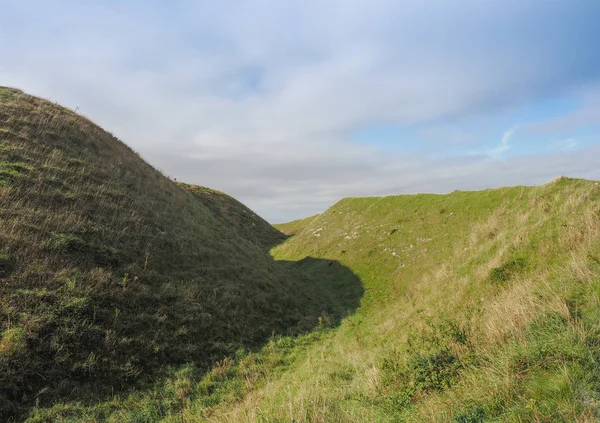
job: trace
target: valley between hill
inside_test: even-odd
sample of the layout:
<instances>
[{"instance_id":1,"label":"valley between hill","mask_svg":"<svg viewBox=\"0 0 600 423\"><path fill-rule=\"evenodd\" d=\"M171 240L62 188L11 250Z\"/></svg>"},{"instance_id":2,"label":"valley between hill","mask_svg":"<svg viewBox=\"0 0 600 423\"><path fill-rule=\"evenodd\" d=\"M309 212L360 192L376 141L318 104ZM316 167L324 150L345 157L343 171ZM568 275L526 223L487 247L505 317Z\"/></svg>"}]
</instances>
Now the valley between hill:
<instances>
[{"instance_id":1,"label":"valley between hill","mask_svg":"<svg viewBox=\"0 0 600 423\"><path fill-rule=\"evenodd\" d=\"M226 193L170 181L111 135L72 111L13 89L0 88L0 414L3 420L35 422L424 422L591 422L600 419L600 185L594 181L560 178L538 187L513 187L480 191L343 199L320 215L273 227Z\"/></svg>"}]
</instances>

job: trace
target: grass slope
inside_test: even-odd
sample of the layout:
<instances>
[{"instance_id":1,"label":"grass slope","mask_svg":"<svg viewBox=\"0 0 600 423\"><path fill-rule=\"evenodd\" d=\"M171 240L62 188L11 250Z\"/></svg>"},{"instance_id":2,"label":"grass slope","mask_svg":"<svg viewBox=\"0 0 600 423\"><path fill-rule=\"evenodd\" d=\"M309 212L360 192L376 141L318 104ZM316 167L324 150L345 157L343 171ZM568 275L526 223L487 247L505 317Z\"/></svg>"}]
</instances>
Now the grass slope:
<instances>
[{"instance_id":1,"label":"grass slope","mask_svg":"<svg viewBox=\"0 0 600 423\"><path fill-rule=\"evenodd\" d=\"M319 215L315 215L307 218L301 219L286 223L280 224L275 225L278 230L289 237L293 236L301 231L310 224L313 220L318 219Z\"/></svg>"},{"instance_id":2,"label":"grass slope","mask_svg":"<svg viewBox=\"0 0 600 423\"><path fill-rule=\"evenodd\" d=\"M366 291L361 308L325 341L308 349L298 369L274 380L247 397L240 405L219 415L214 421L259 421L255 411L260 409L265 421L355 422L436 421L444 422L521 421L596 421L600 416L600 298L600 186L595 182L560 178L542 187L520 187L453 194L344 199L308 224L274 252L277 258L296 259L308 255L341 261L361 277Z\"/></svg>"},{"instance_id":3,"label":"grass slope","mask_svg":"<svg viewBox=\"0 0 600 423\"><path fill-rule=\"evenodd\" d=\"M335 329L320 329L302 337L274 339L260 352L232 358L200 381L183 375L177 381L190 387L180 413L162 417L162 421L255 422L572 422L592 422L600 419L600 186L595 182L560 178L541 187L519 187L447 194L344 199L318 217L279 228L295 234L272 252L277 259L299 260L307 256L338 261L361 277L365 292L360 308ZM155 410L148 395L130 402L140 409ZM162 402L174 388L167 386L157 389ZM131 413L123 421L137 421L138 413ZM217 384L214 392L206 389L207 384Z\"/></svg>"},{"instance_id":4,"label":"grass slope","mask_svg":"<svg viewBox=\"0 0 600 423\"><path fill-rule=\"evenodd\" d=\"M286 239L286 235L275 228L247 207L230 196L222 192L203 187L196 186L182 183L181 185L192 192L217 218L229 226L234 228L241 236L262 248L268 251L274 246L279 244Z\"/></svg>"},{"instance_id":5,"label":"grass slope","mask_svg":"<svg viewBox=\"0 0 600 423\"><path fill-rule=\"evenodd\" d=\"M327 291L297 270L308 264L276 263L266 251L285 237L233 198L211 190L172 182L139 158L128 147L80 115L52 103L9 88L0 88L0 420L22 419L34 403L43 408L62 400L91 405L114 395L155 383L180 365L192 363L195 374L199 375L217 360L235 353L239 348L258 348L275 333L296 334L315 327L324 309L339 314L347 305L333 304ZM338 277L357 280L347 269L338 265ZM312 260L307 266L320 266L320 260Z\"/></svg>"},{"instance_id":6,"label":"grass slope","mask_svg":"<svg viewBox=\"0 0 600 423\"><path fill-rule=\"evenodd\" d=\"M279 228L294 235L271 252L276 258L298 263L321 260L305 271L326 282L332 296L340 301L353 288L335 274L337 267L347 267L360 276L365 290L360 308L335 326L320 325L312 332L296 337L274 336L260 351L239 352L220 362L204 377L184 368L153 388L91 408L72 403L37 412L29 421L188 422L496 422L592 422L600 419L600 186L595 182L560 178L541 187L519 187L447 194L344 199L319 216Z\"/></svg>"}]
</instances>

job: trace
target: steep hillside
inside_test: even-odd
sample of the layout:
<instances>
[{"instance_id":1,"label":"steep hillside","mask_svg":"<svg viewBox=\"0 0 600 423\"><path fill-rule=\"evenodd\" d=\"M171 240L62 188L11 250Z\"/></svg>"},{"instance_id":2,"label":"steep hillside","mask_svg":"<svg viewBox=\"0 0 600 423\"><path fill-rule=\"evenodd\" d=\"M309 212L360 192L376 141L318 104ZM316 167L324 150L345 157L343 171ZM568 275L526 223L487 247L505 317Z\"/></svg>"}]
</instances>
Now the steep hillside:
<instances>
[{"instance_id":1,"label":"steep hillside","mask_svg":"<svg viewBox=\"0 0 600 423\"><path fill-rule=\"evenodd\" d=\"M323 289L296 269L299 265L274 262L266 251L285 237L230 197L197 187L179 185L163 176L122 143L80 115L52 103L10 88L0 88L0 421L23 416L31 404L50 405L57 401L74 400L92 404L108 395L153 383L174 366L192 362L198 371L241 348L257 348L275 333L294 334L315 327L324 310L337 309ZM353 276L341 266L339 271L349 278Z\"/></svg>"}]
</instances>

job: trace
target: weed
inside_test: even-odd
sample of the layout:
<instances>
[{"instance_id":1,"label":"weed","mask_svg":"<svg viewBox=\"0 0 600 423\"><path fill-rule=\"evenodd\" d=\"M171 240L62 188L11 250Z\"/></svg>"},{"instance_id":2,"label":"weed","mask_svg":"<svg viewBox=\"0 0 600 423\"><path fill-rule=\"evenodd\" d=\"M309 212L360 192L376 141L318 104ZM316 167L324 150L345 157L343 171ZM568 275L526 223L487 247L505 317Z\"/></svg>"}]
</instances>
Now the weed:
<instances>
[{"instance_id":1,"label":"weed","mask_svg":"<svg viewBox=\"0 0 600 423\"><path fill-rule=\"evenodd\" d=\"M23 329L18 327L14 328L11 328L4 331L0 339L0 358L8 358L17 356L21 354L25 351L26 347L25 333Z\"/></svg>"},{"instance_id":2,"label":"weed","mask_svg":"<svg viewBox=\"0 0 600 423\"><path fill-rule=\"evenodd\" d=\"M51 238L44 243L45 247L56 252L62 253L85 252L87 246L85 242L78 236L73 234L65 233L52 233Z\"/></svg>"},{"instance_id":3,"label":"weed","mask_svg":"<svg viewBox=\"0 0 600 423\"><path fill-rule=\"evenodd\" d=\"M469 409L469 410L464 412L460 412L455 415L454 422L457 423L481 423L486 421L489 417L486 412L485 408L474 406Z\"/></svg>"},{"instance_id":4,"label":"weed","mask_svg":"<svg viewBox=\"0 0 600 423\"><path fill-rule=\"evenodd\" d=\"M0 278L6 277L12 272L14 268L14 264L12 260L10 259L8 255L4 254L0 254Z\"/></svg>"},{"instance_id":5,"label":"weed","mask_svg":"<svg viewBox=\"0 0 600 423\"><path fill-rule=\"evenodd\" d=\"M495 283L500 283L508 281L513 275L526 269L527 264L524 258L516 258L508 261L501 266L491 269L490 273L488 278L490 282Z\"/></svg>"}]
</instances>

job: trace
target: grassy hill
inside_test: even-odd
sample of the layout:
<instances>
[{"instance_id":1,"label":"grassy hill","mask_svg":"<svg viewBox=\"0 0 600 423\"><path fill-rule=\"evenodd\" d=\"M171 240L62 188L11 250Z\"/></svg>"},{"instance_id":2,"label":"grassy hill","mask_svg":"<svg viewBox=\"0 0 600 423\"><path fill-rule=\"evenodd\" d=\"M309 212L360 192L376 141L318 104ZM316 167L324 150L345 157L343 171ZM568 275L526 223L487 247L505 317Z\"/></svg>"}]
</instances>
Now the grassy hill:
<instances>
[{"instance_id":1,"label":"grassy hill","mask_svg":"<svg viewBox=\"0 0 600 423\"><path fill-rule=\"evenodd\" d=\"M3 411L21 407L28 422L312 422L594 422L600 418L600 187L593 181L559 178L541 187L519 187L445 194L343 199L321 215L277 226L281 234L230 197L208 189L172 183L138 158L128 148L81 117L59 107L10 89L0 93L1 179L5 181L0 189L2 336L0 347Z\"/></svg>"},{"instance_id":2,"label":"grassy hill","mask_svg":"<svg viewBox=\"0 0 600 423\"><path fill-rule=\"evenodd\" d=\"M51 421L59 416L63 421L276 422L591 422L600 419L600 186L597 182L560 178L540 187L519 187L447 194L345 199L318 216L277 227L292 236L271 251L275 259L299 262L322 260L306 272L327 281L339 302L354 289L341 278L328 276L327 269L346 266L359 276L365 291L359 308L336 326L320 326L301 336L272 338L260 351L242 352L220 362L208 374L199 377L185 370L154 388L90 408L73 403L37 410L32 422Z\"/></svg>"},{"instance_id":3,"label":"grassy hill","mask_svg":"<svg viewBox=\"0 0 600 423\"><path fill-rule=\"evenodd\" d=\"M522 421L553 422L598 421L600 414L600 188L597 182L560 178L541 187L518 187L476 192L457 192L447 195L417 195L377 198L354 198L342 200L320 216L292 224L293 237L273 251L276 258L297 259L307 255L339 261L360 276L366 291L359 311L344 321L325 341L308 348L297 369L270 381L231 410L227 410L211 421L260 421L254 409L270 417L262 421L358 422L435 421L445 422ZM280 228L285 232L291 228L283 224Z\"/></svg>"},{"instance_id":4,"label":"grassy hill","mask_svg":"<svg viewBox=\"0 0 600 423\"><path fill-rule=\"evenodd\" d=\"M174 183L147 164L127 146L85 118L55 104L9 88L0 88L0 421L24 418L31 406L45 407L61 400L92 404L120 393L150 385L184 364L192 364L197 375L241 348L256 349L275 334L297 334L317 326L324 310L341 315L348 305L332 303L332 296L300 270L308 264L276 262L266 251L286 237L232 198L209 189ZM336 276L359 282L349 271L339 265ZM308 267L320 265L315 259Z\"/></svg>"}]
</instances>

